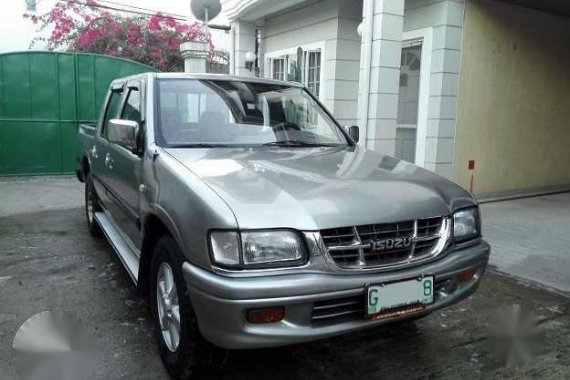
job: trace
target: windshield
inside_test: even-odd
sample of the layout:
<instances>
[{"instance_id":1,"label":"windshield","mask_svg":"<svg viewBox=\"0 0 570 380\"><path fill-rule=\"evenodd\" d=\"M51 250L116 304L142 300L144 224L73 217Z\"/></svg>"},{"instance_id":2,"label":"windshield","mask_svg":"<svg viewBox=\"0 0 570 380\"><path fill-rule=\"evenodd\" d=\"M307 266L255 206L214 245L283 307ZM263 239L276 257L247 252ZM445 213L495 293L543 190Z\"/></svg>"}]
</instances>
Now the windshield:
<instances>
[{"instance_id":1,"label":"windshield","mask_svg":"<svg viewBox=\"0 0 570 380\"><path fill-rule=\"evenodd\" d=\"M159 81L158 140L160 144L172 147L257 145L294 146L335 146L348 144L347 140L339 128L312 97L302 88L273 84L236 81L181 79L164 79Z\"/></svg>"}]
</instances>

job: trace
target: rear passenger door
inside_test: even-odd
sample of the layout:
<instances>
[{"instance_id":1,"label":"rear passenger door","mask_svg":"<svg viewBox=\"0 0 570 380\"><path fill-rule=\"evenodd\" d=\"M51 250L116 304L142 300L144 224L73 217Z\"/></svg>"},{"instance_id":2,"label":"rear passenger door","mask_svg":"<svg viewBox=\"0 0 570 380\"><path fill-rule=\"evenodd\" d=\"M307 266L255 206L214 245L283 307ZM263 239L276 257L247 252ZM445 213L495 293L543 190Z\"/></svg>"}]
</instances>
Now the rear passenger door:
<instances>
[{"instance_id":1,"label":"rear passenger door","mask_svg":"<svg viewBox=\"0 0 570 380\"><path fill-rule=\"evenodd\" d=\"M110 199L113 204L114 213L113 217L115 221L134 244L136 248L140 249L139 214L139 205L142 163L142 152L133 153L132 148L109 142L109 153L112 164L109 177L110 178L108 190ZM144 137L143 99L143 81L129 81L125 89L125 94L118 118L137 122L139 126L138 135ZM145 145L139 142L139 146Z\"/></svg>"}]
</instances>

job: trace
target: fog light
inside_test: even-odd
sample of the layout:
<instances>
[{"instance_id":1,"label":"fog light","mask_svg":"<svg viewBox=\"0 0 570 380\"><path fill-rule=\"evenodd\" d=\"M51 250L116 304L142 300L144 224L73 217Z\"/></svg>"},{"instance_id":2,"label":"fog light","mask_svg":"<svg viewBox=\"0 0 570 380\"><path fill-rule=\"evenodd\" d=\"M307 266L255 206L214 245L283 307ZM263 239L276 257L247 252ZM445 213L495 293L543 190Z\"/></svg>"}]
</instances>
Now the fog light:
<instances>
[{"instance_id":1,"label":"fog light","mask_svg":"<svg viewBox=\"0 0 570 380\"><path fill-rule=\"evenodd\" d=\"M476 270L469 270L471 271L466 271L459 274L458 277L458 281L461 282L466 282L471 280L475 277L476 273Z\"/></svg>"},{"instance_id":2,"label":"fog light","mask_svg":"<svg viewBox=\"0 0 570 380\"><path fill-rule=\"evenodd\" d=\"M256 324L272 323L280 321L284 318L285 311L285 307L274 307L270 308L256 309L251 309L247 311L246 320L251 323Z\"/></svg>"}]
</instances>

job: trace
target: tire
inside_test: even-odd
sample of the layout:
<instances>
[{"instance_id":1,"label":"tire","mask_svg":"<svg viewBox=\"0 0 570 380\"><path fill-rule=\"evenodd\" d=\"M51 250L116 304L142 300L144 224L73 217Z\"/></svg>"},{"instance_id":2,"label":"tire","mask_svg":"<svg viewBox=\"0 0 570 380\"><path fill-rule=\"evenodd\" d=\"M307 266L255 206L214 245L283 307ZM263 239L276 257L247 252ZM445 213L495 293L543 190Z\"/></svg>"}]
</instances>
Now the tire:
<instances>
[{"instance_id":1,"label":"tire","mask_svg":"<svg viewBox=\"0 0 570 380\"><path fill-rule=\"evenodd\" d=\"M99 202L93 183L92 178L90 173L87 173L85 180L85 212L86 216L87 224L90 234L94 237L100 238L103 234L101 228L94 218L94 213L101 211L101 208L98 202Z\"/></svg>"},{"instance_id":2,"label":"tire","mask_svg":"<svg viewBox=\"0 0 570 380\"><path fill-rule=\"evenodd\" d=\"M163 236L157 243L154 249L151 265L150 300L159 351L163 362L167 370L174 379L186 380L198 376L212 373L222 368L227 358L227 352L213 345L204 339L199 331L196 315L191 304L186 285L182 273L183 256L174 240L169 236Z\"/></svg>"}]
</instances>

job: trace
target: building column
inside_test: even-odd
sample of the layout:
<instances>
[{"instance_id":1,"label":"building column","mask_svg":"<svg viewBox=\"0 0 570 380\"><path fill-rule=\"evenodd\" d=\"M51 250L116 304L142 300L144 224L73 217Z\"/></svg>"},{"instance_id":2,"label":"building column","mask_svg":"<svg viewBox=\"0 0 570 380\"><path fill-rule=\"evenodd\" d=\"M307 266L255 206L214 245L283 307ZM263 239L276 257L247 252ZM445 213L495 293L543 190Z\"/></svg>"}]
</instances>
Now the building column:
<instances>
[{"instance_id":1,"label":"building column","mask_svg":"<svg viewBox=\"0 0 570 380\"><path fill-rule=\"evenodd\" d=\"M230 66L230 74L244 76L255 76L255 71L246 68L245 56L249 52L255 54L256 25L253 23L240 20L231 21L231 43Z\"/></svg>"},{"instance_id":2,"label":"building column","mask_svg":"<svg viewBox=\"0 0 570 380\"><path fill-rule=\"evenodd\" d=\"M448 0L442 14L441 24L434 27L433 51L431 61L430 94L428 112L428 121L426 135L425 168L451 179L453 178L453 173L455 142L455 134L457 118L459 83L463 30L464 3L459 1L452 1ZM468 162L456 162L455 165L460 165L466 171Z\"/></svg>"},{"instance_id":3,"label":"building column","mask_svg":"<svg viewBox=\"0 0 570 380\"><path fill-rule=\"evenodd\" d=\"M361 128L361 144L368 148L380 151L386 154L394 155L396 143L396 130L398 106L400 68L401 64L401 52L404 12L404 0L364 0L363 13L361 56L361 65L359 83L358 112L358 124Z\"/></svg>"},{"instance_id":4,"label":"building column","mask_svg":"<svg viewBox=\"0 0 570 380\"><path fill-rule=\"evenodd\" d=\"M181 54L184 60L184 71L188 73L206 73L207 69L208 50L205 43L201 42L185 42L180 45Z\"/></svg>"}]
</instances>

